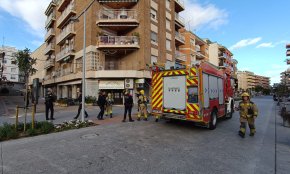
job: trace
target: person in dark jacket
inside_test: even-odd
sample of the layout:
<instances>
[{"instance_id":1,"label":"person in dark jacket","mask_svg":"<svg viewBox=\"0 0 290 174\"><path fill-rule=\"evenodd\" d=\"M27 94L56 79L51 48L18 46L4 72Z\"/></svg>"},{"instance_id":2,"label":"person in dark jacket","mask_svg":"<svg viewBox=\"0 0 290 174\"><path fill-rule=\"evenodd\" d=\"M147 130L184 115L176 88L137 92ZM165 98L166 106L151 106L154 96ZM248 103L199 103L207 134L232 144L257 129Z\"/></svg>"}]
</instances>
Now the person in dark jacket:
<instances>
[{"instance_id":1,"label":"person in dark jacket","mask_svg":"<svg viewBox=\"0 0 290 174\"><path fill-rule=\"evenodd\" d=\"M100 107L100 111L97 117L99 121L100 120L103 120L104 110L105 112L106 99L105 92L100 92L97 103L98 103L99 107Z\"/></svg>"},{"instance_id":2,"label":"person in dark jacket","mask_svg":"<svg viewBox=\"0 0 290 174\"><path fill-rule=\"evenodd\" d=\"M53 93L52 94L52 89L50 88L48 88L47 93L45 97L45 106L46 116L46 120L49 120L48 114L49 116L49 111L51 112L50 115L50 120L54 120L54 109L53 102L55 102L55 97Z\"/></svg>"},{"instance_id":3,"label":"person in dark jacket","mask_svg":"<svg viewBox=\"0 0 290 174\"><path fill-rule=\"evenodd\" d=\"M131 116L131 113L133 105L133 99L132 95L130 95L126 90L125 95L125 102L124 104L125 108L123 122L127 122L126 121L127 112L129 117L129 122L134 122L134 121Z\"/></svg>"},{"instance_id":4,"label":"person in dark jacket","mask_svg":"<svg viewBox=\"0 0 290 174\"><path fill-rule=\"evenodd\" d=\"M79 95L78 99L79 103L78 113L77 114L74 118L75 119L77 119L79 116L82 109L82 92L80 92ZM85 110L85 118L89 117L88 116L87 112Z\"/></svg>"}]
</instances>

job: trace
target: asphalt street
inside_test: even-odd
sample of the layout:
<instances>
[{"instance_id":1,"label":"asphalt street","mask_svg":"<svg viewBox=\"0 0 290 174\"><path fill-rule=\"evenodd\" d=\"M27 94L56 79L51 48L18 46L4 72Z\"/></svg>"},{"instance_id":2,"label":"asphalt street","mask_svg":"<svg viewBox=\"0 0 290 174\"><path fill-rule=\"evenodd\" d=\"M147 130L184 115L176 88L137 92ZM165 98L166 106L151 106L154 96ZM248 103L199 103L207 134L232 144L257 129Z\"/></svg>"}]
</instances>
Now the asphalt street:
<instances>
[{"instance_id":1,"label":"asphalt street","mask_svg":"<svg viewBox=\"0 0 290 174\"><path fill-rule=\"evenodd\" d=\"M7 174L18 173L24 174L37 173L59 174L90 173L112 173L125 174L129 173L136 174L148 173L152 174L161 173L171 174L175 173L214 174L252 174L256 173L260 174L271 174L275 173L288 174L290 170L290 128L286 128L281 125L281 119L278 115L276 103L269 97L260 97L252 100L258 104L260 114L256 122L257 133L255 137L248 136L249 129L246 138L243 139L238 136L239 122L239 116L236 112L231 120L220 120L216 129L212 131L204 128L197 127L190 123L178 122L170 122L162 121L156 124L153 119L147 122L143 121L131 123L127 122L126 123L116 122L113 124L105 124L93 127L16 140L1 142L1 165L3 173ZM277 124L277 143L275 147L275 117Z\"/></svg>"}]
</instances>

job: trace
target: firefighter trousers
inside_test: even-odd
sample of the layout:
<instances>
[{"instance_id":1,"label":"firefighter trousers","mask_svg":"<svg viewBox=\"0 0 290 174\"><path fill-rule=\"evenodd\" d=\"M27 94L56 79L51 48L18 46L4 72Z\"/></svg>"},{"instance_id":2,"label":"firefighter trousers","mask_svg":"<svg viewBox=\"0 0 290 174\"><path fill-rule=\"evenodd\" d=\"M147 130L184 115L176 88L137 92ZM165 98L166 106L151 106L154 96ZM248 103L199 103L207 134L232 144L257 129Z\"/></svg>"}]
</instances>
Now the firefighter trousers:
<instances>
[{"instance_id":1,"label":"firefighter trousers","mask_svg":"<svg viewBox=\"0 0 290 174\"><path fill-rule=\"evenodd\" d=\"M145 104L140 104L139 107L138 118L141 118L142 115L144 115L144 118L147 118L147 109Z\"/></svg>"},{"instance_id":2,"label":"firefighter trousers","mask_svg":"<svg viewBox=\"0 0 290 174\"><path fill-rule=\"evenodd\" d=\"M113 105L110 104L106 105L105 112L106 117L108 115L110 115L111 117L112 113L112 106Z\"/></svg>"},{"instance_id":3,"label":"firefighter trousers","mask_svg":"<svg viewBox=\"0 0 290 174\"><path fill-rule=\"evenodd\" d=\"M256 130L255 129L255 118L253 117L246 118L240 117L240 132L245 135L246 131L246 126L247 122L250 129L250 133L252 134L255 134Z\"/></svg>"}]
</instances>

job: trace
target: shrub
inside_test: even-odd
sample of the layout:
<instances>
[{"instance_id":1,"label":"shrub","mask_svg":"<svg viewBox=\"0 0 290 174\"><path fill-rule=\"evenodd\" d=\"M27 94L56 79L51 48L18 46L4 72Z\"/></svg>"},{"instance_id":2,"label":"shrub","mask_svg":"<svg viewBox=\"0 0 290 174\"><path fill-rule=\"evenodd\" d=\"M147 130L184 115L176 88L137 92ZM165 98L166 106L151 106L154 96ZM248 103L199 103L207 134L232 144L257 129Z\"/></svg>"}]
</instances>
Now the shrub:
<instances>
[{"instance_id":1,"label":"shrub","mask_svg":"<svg viewBox=\"0 0 290 174\"><path fill-rule=\"evenodd\" d=\"M11 124L3 123L5 124L1 127L0 128L0 140L9 139L13 139L18 137L18 133L15 129L14 125L9 125Z\"/></svg>"},{"instance_id":2,"label":"shrub","mask_svg":"<svg viewBox=\"0 0 290 174\"><path fill-rule=\"evenodd\" d=\"M37 123L39 124L38 128L39 127L41 133L47 134L53 131L54 130L54 126L53 123L44 121L42 122Z\"/></svg>"},{"instance_id":3,"label":"shrub","mask_svg":"<svg viewBox=\"0 0 290 174\"><path fill-rule=\"evenodd\" d=\"M97 102L96 101L96 97L90 96L86 96L85 99L85 103L89 104Z\"/></svg>"},{"instance_id":4,"label":"shrub","mask_svg":"<svg viewBox=\"0 0 290 174\"><path fill-rule=\"evenodd\" d=\"M36 129L33 129L31 128L27 130L27 134L30 136L34 136L38 134L37 133Z\"/></svg>"}]
</instances>

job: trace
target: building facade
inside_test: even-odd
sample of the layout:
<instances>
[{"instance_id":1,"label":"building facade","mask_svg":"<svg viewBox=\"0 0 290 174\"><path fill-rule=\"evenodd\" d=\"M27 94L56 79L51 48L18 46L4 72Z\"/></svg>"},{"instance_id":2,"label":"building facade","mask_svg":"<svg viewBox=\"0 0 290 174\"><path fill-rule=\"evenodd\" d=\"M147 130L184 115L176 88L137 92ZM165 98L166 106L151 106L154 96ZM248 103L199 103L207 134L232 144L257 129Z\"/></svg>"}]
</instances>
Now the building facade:
<instances>
[{"instance_id":1,"label":"building facade","mask_svg":"<svg viewBox=\"0 0 290 174\"><path fill-rule=\"evenodd\" d=\"M7 81L14 82L20 82L21 79L18 66L16 60L16 59L14 56L15 52L16 54L18 50L17 49L13 47L3 46L4 47L0 47L0 53L5 53L4 59L2 58L1 62L3 67L3 71L2 76L6 78Z\"/></svg>"},{"instance_id":2,"label":"building facade","mask_svg":"<svg viewBox=\"0 0 290 174\"><path fill-rule=\"evenodd\" d=\"M256 86L260 86L266 89L269 89L270 87L270 78L268 77L257 75L252 72L248 71L239 71L237 72L238 82L238 89L241 90L245 90L255 88Z\"/></svg>"},{"instance_id":3,"label":"building facade","mask_svg":"<svg viewBox=\"0 0 290 174\"><path fill-rule=\"evenodd\" d=\"M143 88L148 95L151 75L147 65L158 62L170 66L174 66L176 50L176 39L179 29L184 28L184 20L178 13L184 10L184 3L180 0L166 0L162 1L156 0L97 0L86 10L86 26L85 30L86 36L86 96L97 96L99 90L112 92L117 103L122 103L124 90L128 89L132 94ZM45 37L46 47L44 53L46 56L46 61L45 65L46 73L43 84L47 87L51 87L56 91L58 98L77 98L77 91L81 89L83 46L83 38L84 34L83 23L83 16L80 16L77 22L70 20L73 17L79 16L93 0L55 0L50 3L45 12L47 16L46 27L47 33Z\"/></svg>"}]
</instances>

